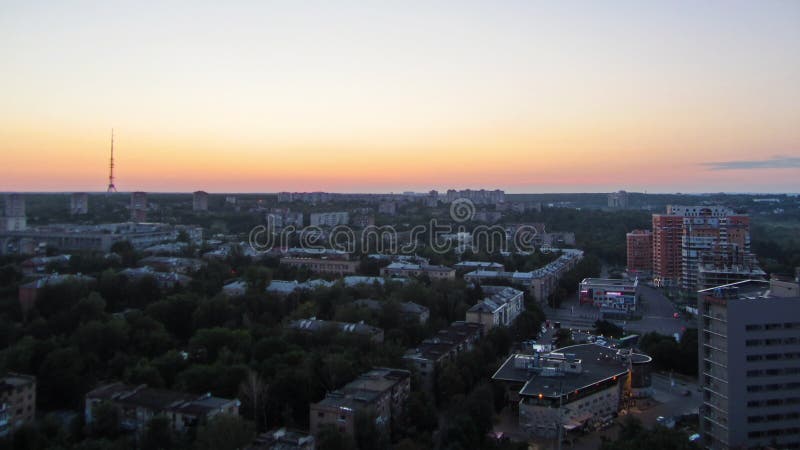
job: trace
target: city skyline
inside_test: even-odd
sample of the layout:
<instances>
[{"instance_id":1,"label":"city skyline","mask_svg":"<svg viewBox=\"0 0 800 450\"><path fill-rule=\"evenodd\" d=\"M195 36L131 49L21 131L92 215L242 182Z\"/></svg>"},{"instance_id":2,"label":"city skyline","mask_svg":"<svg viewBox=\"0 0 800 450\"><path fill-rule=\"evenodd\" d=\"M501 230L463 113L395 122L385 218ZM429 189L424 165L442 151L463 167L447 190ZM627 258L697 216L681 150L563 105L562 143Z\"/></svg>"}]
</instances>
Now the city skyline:
<instances>
[{"instance_id":1,"label":"city skyline","mask_svg":"<svg viewBox=\"0 0 800 450\"><path fill-rule=\"evenodd\" d=\"M221 6L187 3L119 5L5 3L0 9L0 50L5 66L0 76L0 156L9 170L0 182L0 191L102 191L107 184L110 131L115 128L115 183L122 192L276 192L280 191L391 192L479 188L504 189L507 193L598 192L797 192L800 155L800 5L792 2L649 3L617 2L510 3L500 8L487 2L386 5L244 2Z\"/></svg>"}]
</instances>

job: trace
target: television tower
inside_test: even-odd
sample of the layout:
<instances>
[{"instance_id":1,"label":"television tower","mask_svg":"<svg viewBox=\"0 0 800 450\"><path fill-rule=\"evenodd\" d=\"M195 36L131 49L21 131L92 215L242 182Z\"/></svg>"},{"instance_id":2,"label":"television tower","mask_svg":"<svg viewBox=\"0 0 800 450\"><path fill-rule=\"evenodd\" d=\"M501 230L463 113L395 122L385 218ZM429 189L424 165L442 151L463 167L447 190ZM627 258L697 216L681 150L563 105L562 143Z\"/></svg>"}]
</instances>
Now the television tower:
<instances>
[{"instance_id":1,"label":"television tower","mask_svg":"<svg viewBox=\"0 0 800 450\"><path fill-rule=\"evenodd\" d=\"M113 136L113 127L112 129L111 138L110 161L109 183L107 189L107 193L113 193L118 192L114 184L114 176L113 172L114 166L114 158L113 145L114 141Z\"/></svg>"}]
</instances>

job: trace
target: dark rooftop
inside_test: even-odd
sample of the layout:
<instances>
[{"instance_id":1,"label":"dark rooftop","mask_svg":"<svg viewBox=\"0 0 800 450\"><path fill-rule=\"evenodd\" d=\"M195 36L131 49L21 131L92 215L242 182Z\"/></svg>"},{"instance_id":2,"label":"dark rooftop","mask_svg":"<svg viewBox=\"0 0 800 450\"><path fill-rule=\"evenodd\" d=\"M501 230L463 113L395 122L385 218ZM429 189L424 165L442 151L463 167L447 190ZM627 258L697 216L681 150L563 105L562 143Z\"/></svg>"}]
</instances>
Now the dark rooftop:
<instances>
[{"instance_id":1,"label":"dark rooftop","mask_svg":"<svg viewBox=\"0 0 800 450\"><path fill-rule=\"evenodd\" d=\"M613 349L596 344L580 344L562 348L548 354L539 354L540 360L551 357L579 362L581 368L580 372L544 371L531 369L538 355L520 354L511 355L501 366L493 376L493 380L524 383L520 395L532 395L558 396L560 391L565 393L586 387L609 378L626 374L628 370L628 364L626 356L621 355L624 350ZM630 354L632 362L646 362L651 357L641 354Z\"/></svg>"}]
</instances>

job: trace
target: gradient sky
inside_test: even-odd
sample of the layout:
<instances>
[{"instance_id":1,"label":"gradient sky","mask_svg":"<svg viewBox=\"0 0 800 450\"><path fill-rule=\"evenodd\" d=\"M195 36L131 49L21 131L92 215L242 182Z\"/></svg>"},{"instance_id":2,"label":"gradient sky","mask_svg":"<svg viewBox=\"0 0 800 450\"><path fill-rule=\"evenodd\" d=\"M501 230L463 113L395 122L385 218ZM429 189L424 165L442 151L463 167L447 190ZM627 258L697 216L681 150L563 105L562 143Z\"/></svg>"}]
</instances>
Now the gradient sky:
<instances>
[{"instance_id":1,"label":"gradient sky","mask_svg":"<svg viewBox=\"0 0 800 450\"><path fill-rule=\"evenodd\" d=\"M578 192L618 190L661 192L759 191L800 192L800 2L794 0L712 1L294 1L40 2L3 0L0 7L0 191L97 191L105 188L110 129L116 129L117 186L121 190L239 192L310 191L379 192L457 188L501 188L511 192Z\"/></svg>"}]
</instances>

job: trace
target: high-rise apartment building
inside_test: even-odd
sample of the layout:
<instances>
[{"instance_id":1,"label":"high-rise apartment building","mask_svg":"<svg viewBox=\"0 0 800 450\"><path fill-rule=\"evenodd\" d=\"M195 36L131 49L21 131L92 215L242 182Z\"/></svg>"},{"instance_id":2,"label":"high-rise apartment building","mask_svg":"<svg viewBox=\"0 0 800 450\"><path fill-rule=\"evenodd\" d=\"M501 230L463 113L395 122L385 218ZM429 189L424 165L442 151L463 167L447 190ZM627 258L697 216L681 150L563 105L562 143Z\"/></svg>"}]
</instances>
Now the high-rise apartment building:
<instances>
[{"instance_id":1,"label":"high-rise apartment building","mask_svg":"<svg viewBox=\"0 0 800 450\"><path fill-rule=\"evenodd\" d=\"M145 192L133 192L131 195L130 209L131 215L131 220L135 222L146 222L147 218L147 210L148 206L147 201L147 196Z\"/></svg>"},{"instance_id":2,"label":"high-rise apartment building","mask_svg":"<svg viewBox=\"0 0 800 450\"><path fill-rule=\"evenodd\" d=\"M626 234L627 250L627 269L629 273L636 274L649 274L653 269L653 235L651 231L647 230L634 230Z\"/></svg>"},{"instance_id":3,"label":"high-rise apartment building","mask_svg":"<svg viewBox=\"0 0 800 450\"><path fill-rule=\"evenodd\" d=\"M70 213L73 215L84 215L88 213L88 193L73 193L70 198Z\"/></svg>"},{"instance_id":4,"label":"high-rise apartment building","mask_svg":"<svg viewBox=\"0 0 800 450\"><path fill-rule=\"evenodd\" d=\"M675 216L667 214L653 214L652 219L652 237L653 247L652 251L653 281L657 286L670 286L677 285L681 274L681 243L683 228L683 221L681 216Z\"/></svg>"},{"instance_id":5,"label":"high-rise apartment building","mask_svg":"<svg viewBox=\"0 0 800 450\"><path fill-rule=\"evenodd\" d=\"M715 270L728 271L732 268L742 273L757 274L760 270L750 250L749 216L736 213L732 209L716 206L681 206L669 205L666 214L656 214L652 215L653 231L653 277L656 284L662 286L678 286L686 292L693 292L701 286L699 282L701 269L711 273Z\"/></svg>"},{"instance_id":6,"label":"high-rise apartment building","mask_svg":"<svg viewBox=\"0 0 800 450\"><path fill-rule=\"evenodd\" d=\"M197 212L204 211L208 211L208 194L204 191L197 191L193 193L193 211Z\"/></svg>"},{"instance_id":7,"label":"high-rise apartment building","mask_svg":"<svg viewBox=\"0 0 800 450\"><path fill-rule=\"evenodd\" d=\"M623 190L619 190L621 191L610 193L608 195L608 208L623 209L628 207L628 193Z\"/></svg>"},{"instance_id":8,"label":"high-rise apartment building","mask_svg":"<svg viewBox=\"0 0 800 450\"><path fill-rule=\"evenodd\" d=\"M800 448L800 316L796 313L800 307L800 294L797 280L790 282L775 280L747 280L698 291L699 328L699 375L703 401L700 411L701 434L705 448L716 450L747 448Z\"/></svg>"},{"instance_id":9,"label":"high-rise apartment building","mask_svg":"<svg viewBox=\"0 0 800 450\"><path fill-rule=\"evenodd\" d=\"M25 201L24 197L20 194L13 193L5 195L5 203L4 214L0 223L0 231L25 231L27 227Z\"/></svg>"}]
</instances>

